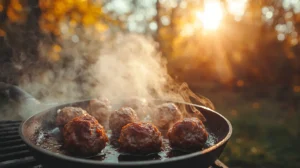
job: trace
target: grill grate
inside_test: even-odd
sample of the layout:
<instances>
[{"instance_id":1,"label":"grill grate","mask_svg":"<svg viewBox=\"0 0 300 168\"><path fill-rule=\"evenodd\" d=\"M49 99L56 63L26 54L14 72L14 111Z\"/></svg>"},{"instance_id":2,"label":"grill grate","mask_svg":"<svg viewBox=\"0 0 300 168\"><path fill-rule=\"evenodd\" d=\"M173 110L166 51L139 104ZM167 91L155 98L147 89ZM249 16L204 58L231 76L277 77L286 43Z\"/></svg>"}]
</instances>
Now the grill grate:
<instances>
[{"instance_id":1,"label":"grill grate","mask_svg":"<svg viewBox=\"0 0 300 168\"><path fill-rule=\"evenodd\" d=\"M34 158L31 154L26 145L22 140L18 132L19 126L21 122L22 121L0 121L0 168L42 168L42 167ZM216 164L210 167L212 168L228 168L223 163L218 160L214 163Z\"/></svg>"},{"instance_id":2,"label":"grill grate","mask_svg":"<svg viewBox=\"0 0 300 168\"><path fill-rule=\"evenodd\" d=\"M0 167L3 168L22 168L37 168L42 167L36 161L19 135L18 130L21 121L0 121Z\"/></svg>"}]
</instances>

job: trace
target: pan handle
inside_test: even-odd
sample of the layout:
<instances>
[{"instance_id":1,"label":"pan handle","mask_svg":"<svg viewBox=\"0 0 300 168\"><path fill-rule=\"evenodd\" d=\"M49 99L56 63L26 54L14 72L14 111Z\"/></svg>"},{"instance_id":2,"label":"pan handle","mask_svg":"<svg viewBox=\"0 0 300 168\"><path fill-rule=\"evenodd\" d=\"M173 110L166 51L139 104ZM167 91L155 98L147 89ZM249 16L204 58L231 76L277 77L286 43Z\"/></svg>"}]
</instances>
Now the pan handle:
<instances>
[{"instance_id":1,"label":"pan handle","mask_svg":"<svg viewBox=\"0 0 300 168\"><path fill-rule=\"evenodd\" d=\"M12 106L12 110L11 111L12 115L7 115L10 116L8 117L17 115L17 116L22 117L17 119L27 119L34 114L35 114L43 110L57 105L57 103L50 103L52 104L47 103L43 103L38 100L30 94L25 91L19 87L17 86L0 82L0 96L3 97L8 100L8 104L9 102ZM13 119L12 118L9 118L9 119ZM17 118L13 118L14 119L16 119Z\"/></svg>"},{"instance_id":2,"label":"pan handle","mask_svg":"<svg viewBox=\"0 0 300 168\"><path fill-rule=\"evenodd\" d=\"M32 101L38 104L40 104L40 101L39 101L33 97L33 96L22 89L20 87L13 85L2 82L0 82L0 94L4 95L7 98L11 101L12 101L16 103L21 104L28 101Z\"/></svg>"}]
</instances>

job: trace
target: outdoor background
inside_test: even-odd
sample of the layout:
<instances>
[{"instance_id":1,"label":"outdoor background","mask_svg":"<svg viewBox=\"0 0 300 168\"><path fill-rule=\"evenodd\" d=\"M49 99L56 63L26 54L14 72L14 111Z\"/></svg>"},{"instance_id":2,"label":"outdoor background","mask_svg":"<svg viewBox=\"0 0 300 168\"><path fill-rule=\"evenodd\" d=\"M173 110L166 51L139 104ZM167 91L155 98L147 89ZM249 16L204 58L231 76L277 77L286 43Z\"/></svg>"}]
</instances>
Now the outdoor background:
<instances>
[{"instance_id":1,"label":"outdoor background","mask_svg":"<svg viewBox=\"0 0 300 168\"><path fill-rule=\"evenodd\" d=\"M98 59L96 53L104 43L108 43L116 34L121 33L125 34L134 32L154 39L158 49L168 61L168 71L174 79L182 82L187 81L194 92L209 98L214 104L217 111L224 115L232 122L234 130L233 135L220 159L231 167L251 167L272 168L276 167L295 168L300 167L300 46L300 0L158 0L105 0L101 1L77 0L0 0L0 81L21 86L55 69L61 69L74 66L74 60L80 57L80 66L87 67L91 65ZM82 74L83 69L76 68L77 75L69 78L83 84L85 78ZM45 96L45 92L33 92L28 91L39 99ZM64 76L59 73L53 73L54 78Z\"/></svg>"}]
</instances>

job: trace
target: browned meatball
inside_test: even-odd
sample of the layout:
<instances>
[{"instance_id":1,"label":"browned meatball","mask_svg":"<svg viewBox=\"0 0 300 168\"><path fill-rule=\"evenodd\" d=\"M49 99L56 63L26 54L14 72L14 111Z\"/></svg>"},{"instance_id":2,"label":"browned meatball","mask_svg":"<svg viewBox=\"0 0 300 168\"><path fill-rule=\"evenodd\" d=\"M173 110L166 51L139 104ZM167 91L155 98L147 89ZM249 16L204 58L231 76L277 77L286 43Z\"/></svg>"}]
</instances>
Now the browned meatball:
<instances>
[{"instance_id":1,"label":"browned meatball","mask_svg":"<svg viewBox=\"0 0 300 168\"><path fill-rule=\"evenodd\" d=\"M135 123L130 123L126 125L122 128L121 133L119 140L120 146L120 151L128 153L139 154L146 154L155 153L160 151L162 146L162 137L160 132L157 127L149 123L139 122L133 122Z\"/></svg>"},{"instance_id":2,"label":"browned meatball","mask_svg":"<svg viewBox=\"0 0 300 168\"><path fill-rule=\"evenodd\" d=\"M143 98L133 97L132 98L126 99L123 103L123 107L130 107L134 110L135 110L139 118L142 119L145 117L146 117L148 109L148 104L147 100Z\"/></svg>"},{"instance_id":3,"label":"browned meatball","mask_svg":"<svg viewBox=\"0 0 300 168\"><path fill-rule=\"evenodd\" d=\"M58 110L57 113L56 121L56 125L62 130L62 129L64 126L66 124L74 118L80 116L84 115L88 115L88 113L86 111L79 107L65 107L63 108Z\"/></svg>"},{"instance_id":4,"label":"browned meatball","mask_svg":"<svg viewBox=\"0 0 300 168\"><path fill-rule=\"evenodd\" d=\"M82 156L87 156L96 154L100 152L105 146L108 141L108 138L104 129L98 122L94 117L87 115L85 116L80 116L73 119L65 125L63 133L64 143L64 148L72 154Z\"/></svg>"},{"instance_id":5,"label":"browned meatball","mask_svg":"<svg viewBox=\"0 0 300 168\"><path fill-rule=\"evenodd\" d=\"M109 100L104 98L100 98L98 99L94 99L89 102L89 105L87 111L98 120L99 123L105 127L106 127L107 123L108 123L108 119L111 113L111 108L112 108Z\"/></svg>"},{"instance_id":6,"label":"browned meatball","mask_svg":"<svg viewBox=\"0 0 300 168\"><path fill-rule=\"evenodd\" d=\"M112 131L112 133L114 137L118 137L120 134L122 127L129 123L135 122L138 121L138 118L136 113L132 108L128 107L122 107L122 108L116 111L115 111L110 115L109 120L109 127Z\"/></svg>"},{"instance_id":7,"label":"browned meatball","mask_svg":"<svg viewBox=\"0 0 300 168\"><path fill-rule=\"evenodd\" d=\"M190 151L202 149L208 137L208 134L202 122L202 121L197 118L186 118L181 121L176 122L173 126L168 132L167 134L171 147L175 148Z\"/></svg>"},{"instance_id":8,"label":"browned meatball","mask_svg":"<svg viewBox=\"0 0 300 168\"><path fill-rule=\"evenodd\" d=\"M164 103L156 108L151 114L150 112L153 124L157 126L158 128L167 130L168 129L177 121L181 119L182 119L182 114L178 108L174 103Z\"/></svg>"}]
</instances>

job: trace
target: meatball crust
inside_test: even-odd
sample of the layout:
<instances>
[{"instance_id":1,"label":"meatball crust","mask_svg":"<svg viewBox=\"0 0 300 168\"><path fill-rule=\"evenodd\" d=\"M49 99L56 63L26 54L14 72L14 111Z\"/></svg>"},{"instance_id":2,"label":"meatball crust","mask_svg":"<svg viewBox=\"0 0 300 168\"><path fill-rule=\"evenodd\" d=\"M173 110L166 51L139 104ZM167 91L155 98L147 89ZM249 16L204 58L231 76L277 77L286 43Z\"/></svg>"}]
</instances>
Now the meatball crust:
<instances>
[{"instance_id":1,"label":"meatball crust","mask_svg":"<svg viewBox=\"0 0 300 168\"><path fill-rule=\"evenodd\" d=\"M162 138L161 133L158 129L157 127L150 123L140 122L133 122L135 123L130 123L126 125L122 128L121 133L119 140L120 147L120 151L128 153L139 154L146 154L155 153L160 151L162 146Z\"/></svg>"},{"instance_id":2,"label":"meatball crust","mask_svg":"<svg viewBox=\"0 0 300 168\"><path fill-rule=\"evenodd\" d=\"M84 116L80 116L73 119L64 126L63 136L64 140L64 148L72 154L80 156L88 156L96 154L100 152L105 146L108 141L108 136L107 138L106 132L102 125L100 125L96 119L92 116L88 115Z\"/></svg>"},{"instance_id":3,"label":"meatball crust","mask_svg":"<svg viewBox=\"0 0 300 168\"><path fill-rule=\"evenodd\" d=\"M111 104L109 100L105 98L97 98L99 99L94 99L89 102L89 105L87 110L89 114L93 116L97 119L99 123L105 127L106 127L107 123L108 123L108 119L110 115L111 111Z\"/></svg>"},{"instance_id":4,"label":"meatball crust","mask_svg":"<svg viewBox=\"0 0 300 168\"><path fill-rule=\"evenodd\" d=\"M129 123L130 123L138 121L138 118L136 113L132 108L128 107L123 107L118 110L115 111L110 115L109 120L109 127L112 131L113 136L115 137L119 137L122 127Z\"/></svg>"},{"instance_id":5,"label":"meatball crust","mask_svg":"<svg viewBox=\"0 0 300 168\"><path fill-rule=\"evenodd\" d=\"M123 107L130 107L135 111L136 111L137 114L140 119L142 119L146 117L147 113L149 106L148 108L148 103L146 99L142 98L134 97L128 99L123 102Z\"/></svg>"},{"instance_id":6,"label":"meatball crust","mask_svg":"<svg viewBox=\"0 0 300 168\"><path fill-rule=\"evenodd\" d=\"M183 118L181 111L178 108L174 103L164 103L156 108L153 112L151 116L152 122L155 125L159 128L165 130L169 129L175 122Z\"/></svg>"},{"instance_id":7,"label":"meatball crust","mask_svg":"<svg viewBox=\"0 0 300 168\"><path fill-rule=\"evenodd\" d=\"M56 121L56 125L62 129L64 126L66 124L74 118L80 116L84 115L88 115L88 113L86 111L79 107L65 107L63 108L58 110L57 113Z\"/></svg>"},{"instance_id":8,"label":"meatball crust","mask_svg":"<svg viewBox=\"0 0 300 168\"><path fill-rule=\"evenodd\" d=\"M170 144L171 147L187 151L190 151L202 149L208 137L208 134L202 121L197 118L186 118L181 121L176 122L171 129L170 128L167 134Z\"/></svg>"}]
</instances>

